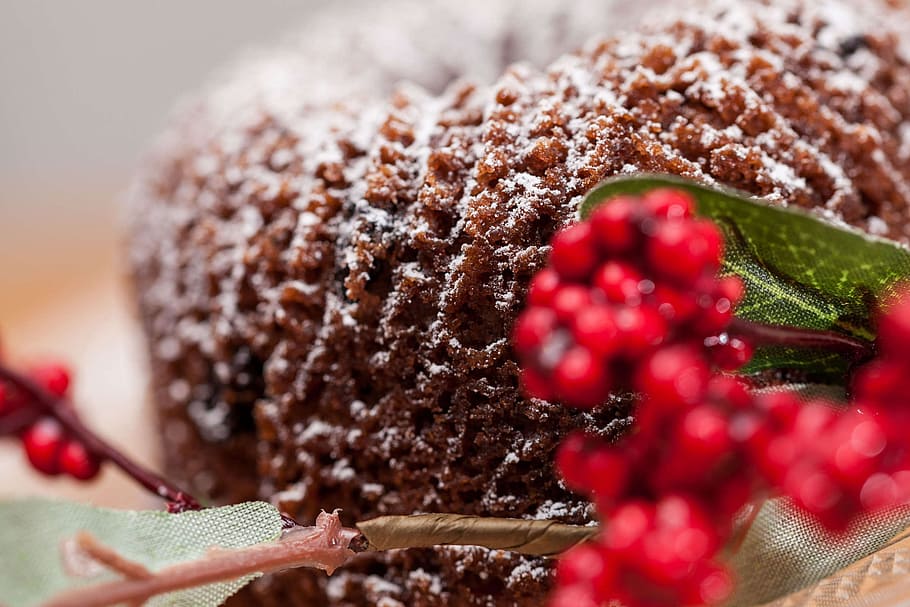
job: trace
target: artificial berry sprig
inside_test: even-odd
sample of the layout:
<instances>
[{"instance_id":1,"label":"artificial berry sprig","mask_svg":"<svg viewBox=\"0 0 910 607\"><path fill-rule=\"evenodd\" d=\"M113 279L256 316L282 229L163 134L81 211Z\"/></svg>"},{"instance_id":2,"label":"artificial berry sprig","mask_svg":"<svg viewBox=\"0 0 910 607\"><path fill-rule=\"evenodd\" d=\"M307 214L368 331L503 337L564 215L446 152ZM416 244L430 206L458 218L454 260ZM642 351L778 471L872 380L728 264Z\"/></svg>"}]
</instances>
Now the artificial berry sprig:
<instances>
[{"instance_id":1,"label":"artificial berry sprig","mask_svg":"<svg viewBox=\"0 0 910 607\"><path fill-rule=\"evenodd\" d=\"M51 476L66 474L78 480L88 481L96 477L103 462L108 461L119 467L138 483L157 496L165 499L171 512L199 509L200 505L193 497L131 459L84 425L68 397L71 373L60 364L47 364L33 368L28 374L20 373L0 363L0 436L17 436L32 467L44 474Z\"/></svg>"},{"instance_id":2,"label":"artificial berry sprig","mask_svg":"<svg viewBox=\"0 0 910 607\"><path fill-rule=\"evenodd\" d=\"M696 202L684 191L661 189L637 198L622 195L596 209L589 219L561 231L553 239L549 266L533 278L526 308L516 324L512 341L523 368L522 384L530 396L588 409L602 404L614 390L633 390L640 396L633 431L617 446L581 433L568 437L557 454L557 467L568 487L589 495L606 522L597 542L576 548L561 560L553 605L601 605L617 600L626 606L718 604L732 593L732 579L718 559L719 550L732 539L735 516L748 504L775 495L787 495L831 529L841 530L863 513L907 502L910 497L910 440L896 431L910 421L905 402L910 379L910 297L906 297L881 318L881 358L858 374L851 411L838 413L836 404L821 401L805 402L785 391L757 395L741 380L723 374L744 366L756 346L812 347L848 354L855 366L872 358L876 346L835 333L753 323L732 317L744 293L739 279L717 277L723 251L721 234L711 222L692 217Z\"/></svg>"}]
</instances>

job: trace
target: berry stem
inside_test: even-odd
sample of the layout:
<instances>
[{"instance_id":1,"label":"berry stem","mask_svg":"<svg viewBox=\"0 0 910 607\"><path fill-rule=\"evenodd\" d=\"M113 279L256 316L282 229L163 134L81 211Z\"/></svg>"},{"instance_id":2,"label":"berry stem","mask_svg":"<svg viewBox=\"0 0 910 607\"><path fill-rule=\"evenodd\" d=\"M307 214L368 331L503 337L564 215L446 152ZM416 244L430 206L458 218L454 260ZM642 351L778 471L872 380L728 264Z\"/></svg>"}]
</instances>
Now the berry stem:
<instances>
[{"instance_id":1,"label":"berry stem","mask_svg":"<svg viewBox=\"0 0 910 607\"><path fill-rule=\"evenodd\" d=\"M747 341L756 347L767 346L776 346L798 348L816 348L840 352L850 355L856 363L871 359L875 354L875 345L871 342L854 338L832 331L757 323L734 317L727 330L729 334Z\"/></svg>"},{"instance_id":2,"label":"berry stem","mask_svg":"<svg viewBox=\"0 0 910 607\"><path fill-rule=\"evenodd\" d=\"M57 420L72 436L80 441L88 451L103 461L110 461L138 483L155 495L167 500L169 511L176 512L201 509L199 503L189 494L183 491L155 473L135 462L112 445L97 435L82 422L64 399L53 396L30 379L5 366L0 363L0 380L7 382L28 397L41 410L37 416L33 410L27 420L25 415L20 420L4 419L0 431L0 435L7 434L6 430L22 429L42 413L50 416Z\"/></svg>"}]
</instances>

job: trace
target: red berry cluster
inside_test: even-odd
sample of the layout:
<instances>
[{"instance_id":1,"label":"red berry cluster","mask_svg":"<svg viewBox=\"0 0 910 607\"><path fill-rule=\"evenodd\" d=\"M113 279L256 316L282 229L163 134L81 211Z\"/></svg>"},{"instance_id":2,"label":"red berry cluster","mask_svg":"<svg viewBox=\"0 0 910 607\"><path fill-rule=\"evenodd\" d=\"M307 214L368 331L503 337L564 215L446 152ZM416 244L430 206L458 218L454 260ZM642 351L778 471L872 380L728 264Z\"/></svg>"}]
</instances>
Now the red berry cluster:
<instances>
[{"instance_id":1,"label":"red berry cluster","mask_svg":"<svg viewBox=\"0 0 910 607\"><path fill-rule=\"evenodd\" d=\"M619 197L598 208L587 221L573 226L554 236L550 265L533 279L527 308L514 328L514 345L523 365L523 384L530 395L588 409L604 403L613 389L631 389L640 395L634 430L619 446L579 433L566 438L557 455L557 466L568 487L589 494L604 518L604 530L595 542L574 549L561 559L553 605L594 606L618 601L627 606L717 604L732 592L731 576L716 559L720 548L731 539L735 516L748 504L771 495L787 495L831 529L843 529L861 513L910 501L910 439L899 432L910 423L910 408L900 407L910 390L910 298L902 298L881 320L880 358L857 375L850 411L821 400L806 402L788 391L754 393L740 380L716 372L739 369L751 356L752 346L729 332L733 309L743 296L742 283L736 278L717 279L722 250L720 234L712 223L692 218L694 203L686 193L659 189L640 198ZM788 328L773 327L776 334L787 334ZM794 343L805 337L793 330Z\"/></svg>"},{"instance_id":2,"label":"red berry cluster","mask_svg":"<svg viewBox=\"0 0 910 607\"><path fill-rule=\"evenodd\" d=\"M773 430L756 435L756 464L777 493L791 497L798 506L817 517L827 528L843 531L859 514L902 503L906 500L898 498L892 478L888 473L888 456L900 453L900 460L906 459L905 446L888 442L885 420L860 408L840 413L834 404L823 400L804 402L789 394L783 393L756 400L773 412Z\"/></svg>"},{"instance_id":3,"label":"red berry cluster","mask_svg":"<svg viewBox=\"0 0 910 607\"><path fill-rule=\"evenodd\" d=\"M732 587L724 569L714 560L718 549L730 539L735 515L747 504L772 495L785 495L831 530L842 531L861 514L910 503L910 439L903 430L910 421L910 408L905 406L910 383L910 293L891 307L880 323L879 358L857 373L850 409L822 399L805 401L789 391L750 392L742 381L721 374L709 378L702 362L682 345L663 349L656 360L669 377L688 377L686 391L654 390L644 393L638 408L635 431L618 445L608 445L599 438L578 433L567 438L557 454L557 466L569 487L589 494L607 523L598 543L568 553L560 564L560 589L554 604L572 601L600 605L617 598L625 605L701 605L722 601ZM685 516L678 516L673 526L660 526L660 508L668 499L685 506ZM597 573L603 568L610 569L610 574Z\"/></svg>"},{"instance_id":4,"label":"red berry cluster","mask_svg":"<svg viewBox=\"0 0 910 607\"><path fill-rule=\"evenodd\" d=\"M726 539L734 516L749 500L758 480L744 473L750 466L750 445L754 412L753 398L740 381L728 376L706 377L696 359L691 359L690 367L677 366L681 374L688 374L691 391L699 395L690 403L646 395L638 405L635 430L618 445L610 445L598 438L580 434L569 435L557 454L557 465L568 487L591 494L601 512L609 512L628 500L657 500L666 495L687 495L707 517L720 522L716 525L717 541Z\"/></svg>"},{"instance_id":5,"label":"red berry cluster","mask_svg":"<svg viewBox=\"0 0 910 607\"><path fill-rule=\"evenodd\" d=\"M910 408L906 405L910 392L910 291L893 301L879 320L878 357L855 375L849 411L841 412L823 400L802 404L793 396L781 394L774 397L782 426L775 436L766 440L764 459L759 461L766 475L781 491L832 529L845 529L858 514L889 508L910 502L910 439L906 431L910 422Z\"/></svg>"},{"instance_id":6,"label":"red berry cluster","mask_svg":"<svg viewBox=\"0 0 910 607\"><path fill-rule=\"evenodd\" d=\"M750 411L751 397L742 384L731 377L717 376L710 379L703 363L686 345L663 349L656 364L672 370L686 381L685 399L664 389L643 398L638 409L635 432L614 447L595 437L578 434L568 437L557 454L557 465L568 487L590 494L607 524L597 546L599 555L624 574L607 579L583 580L580 588L588 592L593 604L600 605L616 598L629 607L641 605L691 605L712 604L726 599L733 586L729 575L715 556L732 534L735 515L753 498L756 480L748 467L745 436L739 438L734 431L739 414ZM576 560L592 558L585 550L567 554L559 567L573 569L580 567ZM561 585L569 585L572 577L561 576Z\"/></svg>"},{"instance_id":7,"label":"red berry cluster","mask_svg":"<svg viewBox=\"0 0 910 607\"><path fill-rule=\"evenodd\" d=\"M551 601L553 607L597 607L617 601L624 606L653 605L697 605L718 603L729 597L733 587L732 579L727 571L711 559L720 547L715 527L697 503L682 496L670 495L656 502L630 501L611 511L609 523L598 542L580 545L563 556L557 570L558 588Z\"/></svg>"},{"instance_id":8,"label":"red berry cluster","mask_svg":"<svg viewBox=\"0 0 910 607\"><path fill-rule=\"evenodd\" d=\"M622 195L599 207L588 220L563 229L553 238L549 266L533 278L528 297L529 306L517 320L512 340L523 367L523 386L530 396L587 409L602 404L615 389L635 389L646 392L652 389L686 390L686 381L668 380L657 361L665 350L683 347L705 361L704 374L711 365L726 369L740 367L752 354L746 344L723 333L744 290L738 278L716 278L722 253L722 237L714 223L692 217L695 202L686 192L662 188L646 194L640 199Z\"/></svg>"},{"instance_id":9,"label":"red berry cluster","mask_svg":"<svg viewBox=\"0 0 910 607\"><path fill-rule=\"evenodd\" d=\"M41 473L52 476L65 474L79 480L89 480L97 476L100 469L100 460L87 450L81 442L69 436L59 422L51 417L45 416L39 418L19 433L25 454L32 466ZM55 397L63 398L68 395L70 384L70 373L63 365L51 363L33 367L29 373L30 378L40 387ZM0 382L0 420L23 414L35 409L35 404L11 386Z\"/></svg>"}]
</instances>

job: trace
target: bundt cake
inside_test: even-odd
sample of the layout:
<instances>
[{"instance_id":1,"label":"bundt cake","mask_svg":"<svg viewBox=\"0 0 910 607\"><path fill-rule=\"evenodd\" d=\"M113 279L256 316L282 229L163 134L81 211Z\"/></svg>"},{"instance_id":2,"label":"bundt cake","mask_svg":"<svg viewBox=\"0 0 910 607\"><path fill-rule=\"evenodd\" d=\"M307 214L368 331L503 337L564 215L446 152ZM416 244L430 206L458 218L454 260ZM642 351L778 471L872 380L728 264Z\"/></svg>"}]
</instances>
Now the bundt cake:
<instances>
[{"instance_id":1,"label":"bundt cake","mask_svg":"<svg viewBox=\"0 0 910 607\"><path fill-rule=\"evenodd\" d=\"M581 426L611 437L628 425L630 410L619 401L593 414L523 397L508 337L532 274L544 264L549 236L573 217L582 195L607 176L644 171L669 173L742 188L775 204L808 207L824 217L906 242L910 179L910 64L897 27L910 22L898 7L866 2L774 0L679 3L631 33L605 37L619 8L604 2L439 2L376 3L366 16L319 17L296 40L248 59L184 105L145 163L129 194L131 268L152 365L152 384L169 474L215 502L267 499L304 521L323 509L342 508L346 524L378 515L436 511L591 522L591 506L562 487L551 466L554 449L566 433ZM551 581L548 561L478 548L438 548L365 555L330 579L319 572L293 571L259 580L232 601L258 605L541 605ZM525 57L552 61L547 68L512 62Z\"/></svg>"}]
</instances>

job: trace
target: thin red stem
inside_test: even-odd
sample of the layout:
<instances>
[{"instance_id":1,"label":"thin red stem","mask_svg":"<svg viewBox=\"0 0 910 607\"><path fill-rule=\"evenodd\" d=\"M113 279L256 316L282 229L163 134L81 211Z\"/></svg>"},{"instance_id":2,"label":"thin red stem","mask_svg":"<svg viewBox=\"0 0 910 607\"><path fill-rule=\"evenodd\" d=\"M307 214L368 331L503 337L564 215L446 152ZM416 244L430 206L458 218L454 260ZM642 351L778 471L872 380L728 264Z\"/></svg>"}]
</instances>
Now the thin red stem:
<instances>
[{"instance_id":1,"label":"thin red stem","mask_svg":"<svg viewBox=\"0 0 910 607\"><path fill-rule=\"evenodd\" d=\"M775 346L799 348L816 348L840 352L850 355L855 362L861 362L873 357L875 353L875 348L872 342L857 339L832 331L756 323L735 317L727 329L729 334L743 339L756 347L767 346Z\"/></svg>"},{"instance_id":2,"label":"thin red stem","mask_svg":"<svg viewBox=\"0 0 910 607\"><path fill-rule=\"evenodd\" d=\"M173 511L196 510L201 508L197 500L155 473L134 461L85 426L64 399L56 398L27 377L0 364L0 380L7 382L28 397L42 412L54 418L91 453L103 461L109 461L118 467L147 490L169 502L169 510Z\"/></svg>"}]
</instances>

